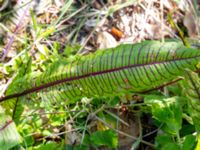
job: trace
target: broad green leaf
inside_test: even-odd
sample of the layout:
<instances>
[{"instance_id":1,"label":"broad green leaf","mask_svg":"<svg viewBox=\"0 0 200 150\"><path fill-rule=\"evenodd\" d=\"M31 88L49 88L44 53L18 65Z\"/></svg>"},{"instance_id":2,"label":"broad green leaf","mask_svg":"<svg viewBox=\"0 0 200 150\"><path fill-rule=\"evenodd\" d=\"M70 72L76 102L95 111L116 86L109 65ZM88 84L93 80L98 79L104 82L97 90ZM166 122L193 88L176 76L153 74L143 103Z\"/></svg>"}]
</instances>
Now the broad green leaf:
<instances>
[{"instance_id":1,"label":"broad green leaf","mask_svg":"<svg viewBox=\"0 0 200 150\"><path fill-rule=\"evenodd\" d=\"M108 102L108 103L110 106L114 106L118 104L119 104L120 100L120 98L118 97L113 97L115 98L111 98Z\"/></svg>"},{"instance_id":2,"label":"broad green leaf","mask_svg":"<svg viewBox=\"0 0 200 150\"><path fill-rule=\"evenodd\" d=\"M4 111L1 106L0 109L0 147L2 150L6 150L11 148L15 146L20 143L21 143L21 138L18 132L14 123L11 118L12 117L10 117L4 113Z\"/></svg>"},{"instance_id":3,"label":"broad green leaf","mask_svg":"<svg viewBox=\"0 0 200 150\"><path fill-rule=\"evenodd\" d=\"M154 96L146 96L145 99L145 103L149 105L150 106L152 110L152 114L154 118L160 122L164 123L162 129L169 133L173 134L177 134L181 128L182 124L182 111L181 106L179 102L179 98L177 97L166 98L162 97Z\"/></svg>"},{"instance_id":4,"label":"broad green leaf","mask_svg":"<svg viewBox=\"0 0 200 150\"><path fill-rule=\"evenodd\" d=\"M50 142L52 141L45 143L46 144L41 144L33 149L36 150L52 150L56 149L57 150L61 150L61 147L59 146L60 145L55 142Z\"/></svg>"},{"instance_id":5,"label":"broad green leaf","mask_svg":"<svg viewBox=\"0 0 200 150\"><path fill-rule=\"evenodd\" d=\"M170 41L163 43L156 41L144 41L144 42L132 45L128 44L121 45L115 48L95 52L96 53L85 56L78 56L70 62L66 61L57 62L44 73L38 76L32 75L31 79L25 77L11 84L9 88L20 89L20 92L7 92L11 96L0 98L1 101L14 97L18 97L32 94L37 92L41 99L50 102L61 100L70 100L82 97L107 96L119 95L122 93L136 92L134 93L144 92L153 89L177 79L180 76L184 75L184 69L188 68L192 70L196 70L196 66L200 59L200 53L197 49L184 47L179 41ZM25 80L26 84L22 84Z\"/></svg>"},{"instance_id":6,"label":"broad green leaf","mask_svg":"<svg viewBox=\"0 0 200 150\"><path fill-rule=\"evenodd\" d=\"M99 146L108 146L110 148L116 148L118 145L118 138L117 133L111 130L108 130L104 131L97 131L92 134L90 138L90 140L94 145Z\"/></svg>"},{"instance_id":7,"label":"broad green leaf","mask_svg":"<svg viewBox=\"0 0 200 150\"><path fill-rule=\"evenodd\" d=\"M161 150L181 150L181 149L177 143L169 143L165 145L164 145Z\"/></svg>"},{"instance_id":8,"label":"broad green leaf","mask_svg":"<svg viewBox=\"0 0 200 150\"><path fill-rule=\"evenodd\" d=\"M184 137L184 140L182 150L193 150L195 148L196 142L196 137L192 135L188 135Z\"/></svg>"},{"instance_id":9,"label":"broad green leaf","mask_svg":"<svg viewBox=\"0 0 200 150\"><path fill-rule=\"evenodd\" d=\"M28 74L25 76L13 81L10 85L7 90L6 96L0 98L0 102L9 100L12 101L12 106L9 110L15 109L16 97L20 101L27 100L29 105L41 102L46 106L50 107L52 104L57 105L71 104L77 102L83 97L93 98L96 97L109 97L120 96L129 93L142 93L150 90L159 88L159 87L173 82L185 74L185 67L195 71L200 60L200 51L194 48L186 48L180 41L170 40L163 43L156 41L146 41L135 44L122 44L115 48L98 51L96 53L85 56L75 56L71 61L67 60L60 60L54 63L43 73L35 75L37 73ZM170 127L174 131L179 129L179 124L175 125L179 120L179 112L175 116L172 111L178 112L179 107L172 105L167 108L171 110L168 115L176 117L178 117L178 121L170 120L168 121L174 121ZM168 122L167 126L170 126Z\"/></svg>"},{"instance_id":10,"label":"broad green leaf","mask_svg":"<svg viewBox=\"0 0 200 150\"><path fill-rule=\"evenodd\" d=\"M196 146L195 150L199 150L200 148L200 135L198 135L198 142Z\"/></svg>"},{"instance_id":11,"label":"broad green leaf","mask_svg":"<svg viewBox=\"0 0 200 150\"><path fill-rule=\"evenodd\" d=\"M23 138L24 142L24 146L23 144L24 148L26 145L28 147L33 145L34 143L34 138L31 136L27 136ZM29 132L30 134L30 131Z\"/></svg>"},{"instance_id":12,"label":"broad green leaf","mask_svg":"<svg viewBox=\"0 0 200 150\"><path fill-rule=\"evenodd\" d=\"M169 143L173 143L174 142L171 136L169 135L164 135L166 134L162 135L158 135L156 138L155 143L157 149L160 149L165 145Z\"/></svg>"},{"instance_id":13,"label":"broad green leaf","mask_svg":"<svg viewBox=\"0 0 200 150\"><path fill-rule=\"evenodd\" d=\"M88 146L82 145L77 145L79 146L75 146L74 145L73 150L88 150L89 149Z\"/></svg>"},{"instance_id":14,"label":"broad green leaf","mask_svg":"<svg viewBox=\"0 0 200 150\"><path fill-rule=\"evenodd\" d=\"M188 99L188 104L189 108L188 112L189 112L193 120L193 122L195 126L198 133L200 132L200 121L199 123L200 117L200 80L198 74L191 71L190 70L186 70L185 77L185 79L183 83L183 93Z\"/></svg>"}]
</instances>

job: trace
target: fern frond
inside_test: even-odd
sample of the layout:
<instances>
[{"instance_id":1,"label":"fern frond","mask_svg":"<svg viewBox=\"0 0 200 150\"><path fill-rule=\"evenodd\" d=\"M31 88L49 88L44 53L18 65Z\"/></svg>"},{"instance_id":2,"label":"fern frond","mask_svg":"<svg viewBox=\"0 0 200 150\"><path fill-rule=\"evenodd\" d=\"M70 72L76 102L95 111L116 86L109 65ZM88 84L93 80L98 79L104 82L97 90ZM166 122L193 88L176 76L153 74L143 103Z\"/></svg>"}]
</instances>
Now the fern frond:
<instances>
[{"instance_id":1,"label":"fern frond","mask_svg":"<svg viewBox=\"0 0 200 150\"><path fill-rule=\"evenodd\" d=\"M189 108L188 112L189 112L191 116L197 132L200 133L200 125L199 121L200 117L200 79L197 73L195 73L190 70L186 69L185 78L184 82L183 83L184 88L183 89L184 96L188 98L188 106Z\"/></svg>"},{"instance_id":2,"label":"fern frond","mask_svg":"<svg viewBox=\"0 0 200 150\"><path fill-rule=\"evenodd\" d=\"M15 124L9 116L5 114L5 113L1 106L0 109L0 136L1 134L0 139L0 143L1 149L9 149L13 147L21 142L21 138L18 132L17 131Z\"/></svg>"},{"instance_id":3,"label":"fern frond","mask_svg":"<svg viewBox=\"0 0 200 150\"><path fill-rule=\"evenodd\" d=\"M135 45L127 44L121 45L115 48L105 50L96 52L96 53L85 56L78 57L73 61L68 64L66 63L58 63L48 71L36 77L26 77L17 81L10 86L12 90L7 90L7 96L0 98L0 102L13 98L19 98L24 96L28 99L32 99L39 96L39 99L43 99L48 102L68 101L84 96L88 97L114 95L121 93L132 92L137 93L146 91L152 89L176 79L184 74L184 69L187 68L194 71L198 69L196 66L200 59L200 50L183 46L181 42L173 41L162 43L158 41L146 41ZM15 91L20 89L20 91L16 92Z\"/></svg>"}]
</instances>

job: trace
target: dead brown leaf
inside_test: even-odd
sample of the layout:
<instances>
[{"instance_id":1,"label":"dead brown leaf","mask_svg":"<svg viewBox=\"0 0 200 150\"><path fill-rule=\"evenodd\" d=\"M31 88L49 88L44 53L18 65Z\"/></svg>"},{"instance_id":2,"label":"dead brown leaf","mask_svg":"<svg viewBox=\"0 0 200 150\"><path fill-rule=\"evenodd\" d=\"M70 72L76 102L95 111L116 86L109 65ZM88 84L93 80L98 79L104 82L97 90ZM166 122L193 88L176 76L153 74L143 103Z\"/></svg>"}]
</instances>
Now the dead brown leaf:
<instances>
[{"instance_id":1,"label":"dead brown leaf","mask_svg":"<svg viewBox=\"0 0 200 150\"><path fill-rule=\"evenodd\" d=\"M196 37L198 35L198 31L197 22L196 23L194 15L191 11L187 11L189 12L185 12L187 13L185 14L183 22L185 27L187 28L189 36L192 37Z\"/></svg>"},{"instance_id":2,"label":"dead brown leaf","mask_svg":"<svg viewBox=\"0 0 200 150\"><path fill-rule=\"evenodd\" d=\"M115 47L118 45L118 44L115 38L109 33L105 31L104 32L100 32L98 33L97 44L99 44L99 48L102 49L110 48Z\"/></svg>"}]
</instances>

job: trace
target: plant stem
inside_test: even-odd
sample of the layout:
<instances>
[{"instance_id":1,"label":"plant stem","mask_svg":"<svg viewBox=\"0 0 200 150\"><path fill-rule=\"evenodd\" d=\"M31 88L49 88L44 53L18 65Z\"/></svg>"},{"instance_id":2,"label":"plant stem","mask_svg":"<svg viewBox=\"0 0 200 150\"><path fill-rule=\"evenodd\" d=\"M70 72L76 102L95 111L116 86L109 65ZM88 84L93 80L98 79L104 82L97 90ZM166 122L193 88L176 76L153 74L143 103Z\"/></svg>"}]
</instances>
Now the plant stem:
<instances>
[{"instance_id":1,"label":"plant stem","mask_svg":"<svg viewBox=\"0 0 200 150\"><path fill-rule=\"evenodd\" d=\"M179 132L177 132L176 135L178 144L182 143L181 142L181 140Z\"/></svg>"}]
</instances>

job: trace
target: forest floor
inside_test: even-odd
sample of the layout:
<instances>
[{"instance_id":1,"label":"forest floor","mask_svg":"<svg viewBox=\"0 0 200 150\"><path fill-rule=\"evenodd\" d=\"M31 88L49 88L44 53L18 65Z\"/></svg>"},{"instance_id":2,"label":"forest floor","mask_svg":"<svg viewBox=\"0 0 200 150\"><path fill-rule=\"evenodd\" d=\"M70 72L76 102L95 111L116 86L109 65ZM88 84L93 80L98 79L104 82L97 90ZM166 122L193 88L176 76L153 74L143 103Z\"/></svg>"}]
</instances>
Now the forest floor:
<instances>
[{"instance_id":1,"label":"forest floor","mask_svg":"<svg viewBox=\"0 0 200 150\"><path fill-rule=\"evenodd\" d=\"M115 47L123 43L129 43L134 44L146 40L158 40L163 41L168 38L182 39L181 34L192 39L199 39L200 25L200 17L199 9L200 1L180 0L97 0L70 0L66 1L62 0L33 0L29 1L21 0L0 0L0 96L4 95L9 85L15 77L16 73L24 62L22 59L27 57L22 55L28 51L28 55L32 57L32 61L35 72L46 69L45 65L49 64L52 58L51 55L55 53L64 57L69 58L77 54L84 55L94 52L99 49L105 49ZM66 115L61 115L60 112L68 110L77 112L82 110L70 106L55 111L58 115L50 116L42 115L41 123L33 127L28 126L26 132L20 128L20 132L29 135L27 139L27 145L36 149L41 149L45 147L45 143L54 141L57 145L51 145L53 150L57 146L64 141L64 145L78 145L83 142L83 135L86 132L80 132L79 128L84 127L86 123L92 131L101 131L109 128L105 120L102 121L103 113L96 119L88 121L89 114L93 112L98 112L101 107L93 108L95 107L88 108L90 113L82 120L78 118L72 113L70 117ZM132 103L138 104L143 102L143 97L136 95L127 95L117 107L106 109L104 114L108 114L117 119L120 125L116 131L118 138L118 148L122 150L136 149L154 149L155 138L158 132L161 134L160 128L154 125L151 114L143 114L141 109L129 107ZM45 110L41 109L36 112L40 114L45 114ZM101 146L97 149L113 149ZM79 125L75 124L77 118ZM65 118L71 118L67 122ZM48 125L43 122L47 121ZM33 128L28 132L29 128Z\"/></svg>"}]
</instances>

